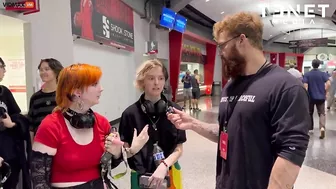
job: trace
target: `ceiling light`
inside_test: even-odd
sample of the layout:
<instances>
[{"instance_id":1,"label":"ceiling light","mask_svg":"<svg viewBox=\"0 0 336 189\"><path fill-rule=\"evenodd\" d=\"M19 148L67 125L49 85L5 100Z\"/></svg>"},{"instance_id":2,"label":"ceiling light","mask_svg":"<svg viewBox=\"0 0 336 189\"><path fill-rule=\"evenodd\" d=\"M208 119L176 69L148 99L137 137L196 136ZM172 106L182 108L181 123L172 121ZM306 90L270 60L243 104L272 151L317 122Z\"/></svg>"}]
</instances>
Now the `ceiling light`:
<instances>
[{"instance_id":1,"label":"ceiling light","mask_svg":"<svg viewBox=\"0 0 336 189\"><path fill-rule=\"evenodd\" d=\"M272 35L269 36L272 37Z\"/></svg>"},{"instance_id":2,"label":"ceiling light","mask_svg":"<svg viewBox=\"0 0 336 189\"><path fill-rule=\"evenodd\" d=\"M207 0L204 2L209 2L211 0Z\"/></svg>"},{"instance_id":3,"label":"ceiling light","mask_svg":"<svg viewBox=\"0 0 336 189\"><path fill-rule=\"evenodd\" d=\"M222 11L221 14L224 14L224 11Z\"/></svg>"}]
</instances>

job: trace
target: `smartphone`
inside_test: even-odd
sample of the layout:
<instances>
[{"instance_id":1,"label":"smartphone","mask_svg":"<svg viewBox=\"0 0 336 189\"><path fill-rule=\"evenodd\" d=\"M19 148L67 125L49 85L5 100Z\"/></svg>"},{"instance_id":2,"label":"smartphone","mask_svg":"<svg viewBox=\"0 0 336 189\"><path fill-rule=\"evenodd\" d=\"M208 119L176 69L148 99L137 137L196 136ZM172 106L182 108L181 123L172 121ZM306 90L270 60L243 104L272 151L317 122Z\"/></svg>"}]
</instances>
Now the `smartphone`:
<instances>
[{"instance_id":1,"label":"smartphone","mask_svg":"<svg viewBox=\"0 0 336 189\"><path fill-rule=\"evenodd\" d=\"M139 184L140 188L147 189L153 189L150 186L149 180L150 176L151 175L142 175L141 177L140 175ZM169 177L166 177L163 181L163 182L159 188L160 189L166 189L171 186L168 185L169 181Z\"/></svg>"},{"instance_id":2,"label":"smartphone","mask_svg":"<svg viewBox=\"0 0 336 189\"><path fill-rule=\"evenodd\" d=\"M147 189L149 189L150 188L149 183L150 185L149 180L150 176L146 175L141 175L143 176L140 176L139 180L139 184L140 188Z\"/></svg>"}]
</instances>

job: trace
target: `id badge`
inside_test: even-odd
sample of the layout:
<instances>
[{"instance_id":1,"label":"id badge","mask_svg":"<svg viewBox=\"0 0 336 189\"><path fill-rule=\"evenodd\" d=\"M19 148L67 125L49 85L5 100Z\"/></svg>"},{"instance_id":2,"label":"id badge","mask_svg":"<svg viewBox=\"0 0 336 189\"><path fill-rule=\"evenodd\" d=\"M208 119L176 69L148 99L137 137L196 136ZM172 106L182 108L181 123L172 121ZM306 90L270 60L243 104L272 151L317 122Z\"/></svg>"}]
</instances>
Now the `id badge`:
<instances>
[{"instance_id":1,"label":"id badge","mask_svg":"<svg viewBox=\"0 0 336 189\"><path fill-rule=\"evenodd\" d=\"M228 133L222 131L220 135L220 146L219 144L220 149L220 153L221 157L225 160L227 159L227 155L228 143Z\"/></svg>"}]
</instances>

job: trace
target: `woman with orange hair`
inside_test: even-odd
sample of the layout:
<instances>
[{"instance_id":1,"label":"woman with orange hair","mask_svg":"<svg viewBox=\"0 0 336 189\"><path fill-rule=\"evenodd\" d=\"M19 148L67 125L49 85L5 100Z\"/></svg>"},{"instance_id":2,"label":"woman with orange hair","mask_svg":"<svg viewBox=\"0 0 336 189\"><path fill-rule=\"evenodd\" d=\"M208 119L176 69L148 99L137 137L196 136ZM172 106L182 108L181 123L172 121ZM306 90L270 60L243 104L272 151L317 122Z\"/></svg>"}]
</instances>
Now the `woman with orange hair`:
<instances>
[{"instance_id":1,"label":"woman with orange hair","mask_svg":"<svg viewBox=\"0 0 336 189\"><path fill-rule=\"evenodd\" d=\"M99 81L102 75L102 70L98 67L86 64L75 64L63 69L59 74L56 95L56 103L57 105L52 114L48 115L41 123L38 129L34 140L32 156L32 177L34 189L66 188L70 189L103 189L105 184L100 171L100 160L105 150L112 155L112 168L121 162L121 152L122 144L117 144L112 141L120 139L117 133L110 135L111 126L106 118L99 114L91 110L91 107L99 103L99 99L103 90Z\"/></svg>"}]
</instances>

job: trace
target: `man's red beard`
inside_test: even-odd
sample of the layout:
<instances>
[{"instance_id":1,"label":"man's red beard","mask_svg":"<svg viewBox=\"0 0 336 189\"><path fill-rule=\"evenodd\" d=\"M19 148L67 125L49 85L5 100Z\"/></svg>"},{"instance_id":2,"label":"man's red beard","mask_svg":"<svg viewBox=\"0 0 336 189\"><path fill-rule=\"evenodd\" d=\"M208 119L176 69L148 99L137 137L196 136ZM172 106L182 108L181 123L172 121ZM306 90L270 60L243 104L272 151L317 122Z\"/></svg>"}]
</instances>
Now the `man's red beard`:
<instances>
[{"instance_id":1,"label":"man's red beard","mask_svg":"<svg viewBox=\"0 0 336 189\"><path fill-rule=\"evenodd\" d=\"M240 56L236 47L234 46L229 54L227 58L223 55L221 55L222 65L222 76L227 80L231 78L234 79L238 77L239 76L243 75L245 67L246 67L246 63L245 59L241 56Z\"/></svg>"}]
</instances>

